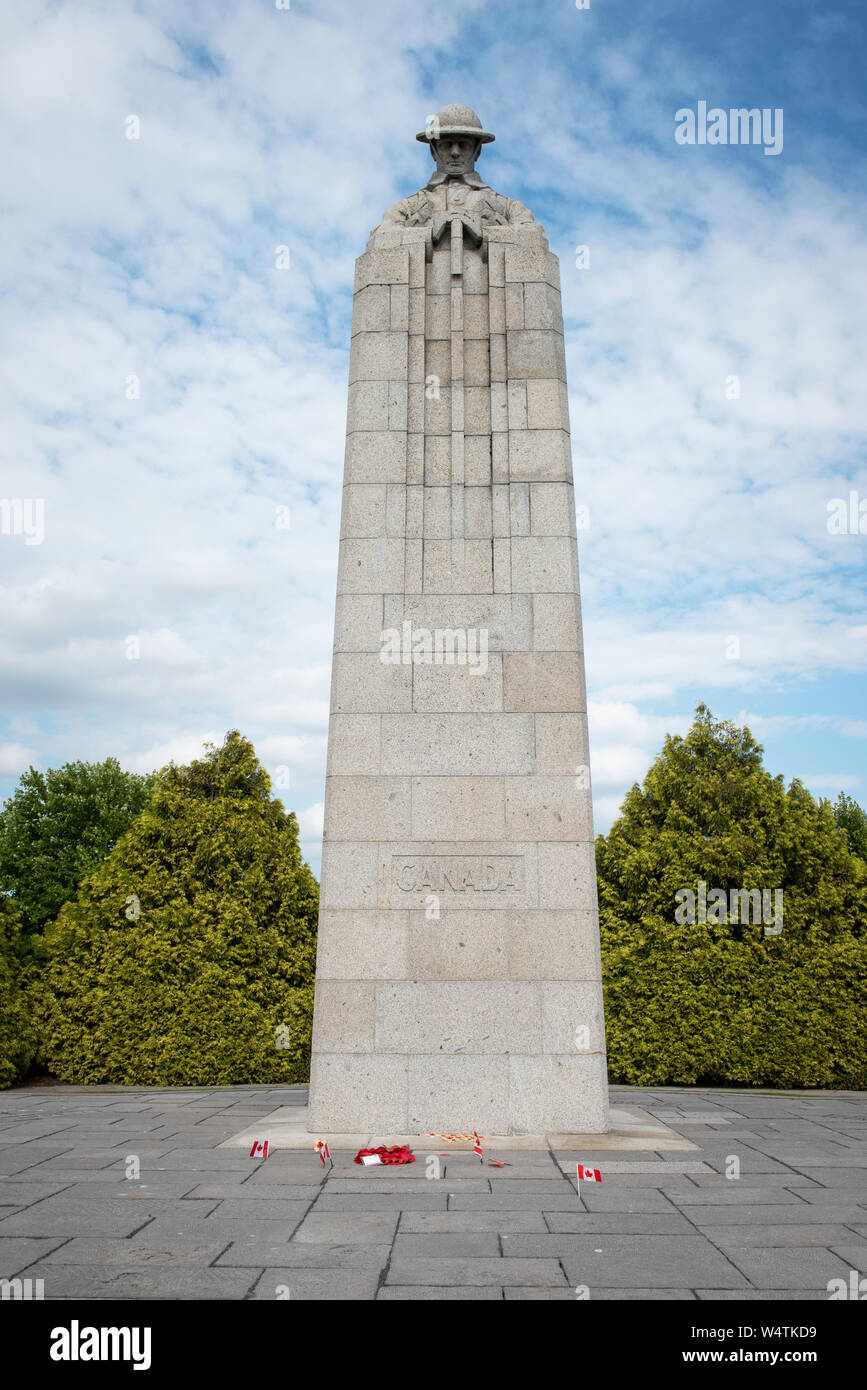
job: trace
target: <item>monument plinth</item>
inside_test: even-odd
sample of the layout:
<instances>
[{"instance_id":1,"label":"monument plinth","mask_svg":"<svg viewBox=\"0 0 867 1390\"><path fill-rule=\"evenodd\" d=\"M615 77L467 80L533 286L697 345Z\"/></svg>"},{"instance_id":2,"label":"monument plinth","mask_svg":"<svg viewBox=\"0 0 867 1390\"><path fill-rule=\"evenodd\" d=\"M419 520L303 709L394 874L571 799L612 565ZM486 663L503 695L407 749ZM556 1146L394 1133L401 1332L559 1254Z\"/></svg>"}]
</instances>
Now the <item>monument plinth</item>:
<instances>
[{"instance_id":1,"label":"monument plinth","mask_svg":"<svg viewBox=\"0 0 867 1390\"><path fill-rule=\"evenodd\" d=\"M528 209L490 189L473 168L483 143L493 139L468 107L450 106L416 138L430 144L437 168L424 190L390 207L356 264L344 485L334 646L309 1126L316 1133L477 1131L483 1134L602 1133L607 1127L607 1086L575 522L558 261Z\"/></svg>"}]
</instances>

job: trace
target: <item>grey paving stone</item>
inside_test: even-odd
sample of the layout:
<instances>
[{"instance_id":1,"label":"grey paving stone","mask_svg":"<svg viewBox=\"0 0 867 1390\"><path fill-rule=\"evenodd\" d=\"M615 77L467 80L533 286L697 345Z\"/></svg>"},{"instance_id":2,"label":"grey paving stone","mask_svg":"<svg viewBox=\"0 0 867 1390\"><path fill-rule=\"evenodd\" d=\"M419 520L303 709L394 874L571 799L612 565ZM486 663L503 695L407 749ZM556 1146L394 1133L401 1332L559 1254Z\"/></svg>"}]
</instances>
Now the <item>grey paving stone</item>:
<instances>
[{"instance_id":1,"label":"grey paving stone","mask_svg":"<svg viewBox=\"0 0 867 1390\"><path fill-rule=\"evenodd\" d=\"M66 1172L82 1169L90 1171L97 1170L105 1174L106 1170L116 1165L121 1169L127 1146L123 1146L124 1152L116 1148L93 1150L85 1146L77 1150L67 1150L56 1158L44 1160L38 1165L43 1175L50 1177L55 1168L59 1168Z\"/></svg>"},{"instance_id":2,"label":"grey paving stone","mask_svg":"<svg viewBox=\"0 0 867 1390\"><path fill-rule=\"evenodd\" d=\"M44 1183L40 1182L29 1182L5 1181L0 1184L0 1199L3 1203L25 1207L40 1201L47 1197L56 1195L63 1191L66 1184L59 1182Z\"/></svg>"},{"instance_id":3,"label":"grey paving stone","mask_svg":"<svg viewBox=\"0 0 867 1390\"><path fill-rule=\"evenodd\" d=\"M216 1184L207 1182L197 1184L185 1195L184 1200L189 1202L202 1200L275 1201L287 1201L285 1189L279 1185L259 1185L222 1183ZM305 1207L311 1199L303 1199Z\"/></svg>"},{"instance_id":4,"label":"grey paving stone","mask_svg":"<svg viewBox=\"0 0 867 1390\"><path fill-rule=\"evenodd\" d=\"M270 1155L268 1159L257 1167L252 1162L250 1168L250 1182L259 1181L281 1183L288 1181L306 1184L322 1184L335 1170L329 1166L323 1167L318 1157L313 1154L284 1157L278 1152Z\"/></svg>"},{"instance_id":5,"label":"grey paving stone","mask_svg":"<svg viewBox=\"0 0 867 1390\"><path fill-rule=\"evenodd\" d=\"M863 1167L853 1166L809 1166L805 1165L799 1170L802 1175L815 1181L823 1187L848 1188L854 1191L860 1191L867 1200L867 1172Z\"/></svg>"},{"instance_id":6,"label":"grey paving stone","mask_svg":"<svg viewBox=\"0 0 867 1390\"><path fill-rule=\"evenodd\" d=\"M333 1246L375 1244L389 1244L393 1238L401 1215L398 1211L378 1213L362 1213L347 1217L336 1214L314 1210L309 1213L297 1228L293 1238L295 1242L329 1244Z\"/></svg>"},{"instance_id":7,"label":"grey paving stone","mask_svg":"<svg viewBox=\"0 0 867 1390\"><path fill-rule=\"evenodd\" d=\"M796 1170L791 1166L777 1159L748 1150L735 1141L728 1146L724 1152L708 1152L703 1145L702 1158L705 1172L709 1169L724 1175L732 1157L737 1157L740 1166L741 1180L747 1176L776 1174L791 1177ZM695 1169L691 1172L701 1172L701 1169Z\"/></svg>"},{"instance_id":8,"label":"grey paving stone","mask_svg":"<svg viewBox=\"0 0 867 1390\"><path fill-rule=\"evenodd\" d=\"M503 1293L498 1286L465 1286L445 1287L441 1286L427 1287L418 1285L404 1286L385 1284L377 1292L377 1301L502 1301ZM560 1290L552 1296L560 1298Z\"/></svg>"},{"instance_id":9,"label":"grey paving stone","mask_svg":"<svg viewBox=\"0 0 867 1390\"><path fill-rule=\"evenodd\" d=\"M820 1223L801 1225L792 1223L788 1225L701 1225L702 1234L719 1248L755 1246L770 1249L781 1247L800 1247L812 1245L826 1247L851 1239L851 1233L843 1226Z\"/></svg>"},{"instance_id":10,"label":"grey paving stone","mask_svg":"<svg viewBox=\"0 0 867 1390\"><path fill-rule=\"evenodd\" d=\"M602 1287L662 1288L669 1287L748 1287L748 1281L728 1259L701 1236L625 1235L551 1236L556 1242L569 1242L569 1249L563 1249L559 1255L572 1284L587 1284L591 1290ZM514 1237L529 1240L537 1237Z\"/></svg>"},{"instance_id":11,"label":"grey paving stone","mask_svg":"<svg viewBox=\"0 0 867 1390\"><path fill-rule=\"evenodd\" d=\"M214 1216L226 1221L239 1220L254 1225L271 1220L287 1220L294 1218L296 1224L311 1207L310 1201L287 1201L275 1199L269 1199L265 1201L253 1200L246 1201L240 1198L232 1197L220 1202L214 1212Z\"/></svg>"},{"instance_id":12,"label":"grey paving stone","mask_svg":"<svg viewBox=\"0 0 867 1390\"><path fill-rule=\"evenodd\" d=\"M219 1207L219 1203L210 1203L206 1202L184 1204L176 1202L161 1207L158 1215L150 1217L147 1226L142 1229L149 1230L153 1229L169 1231L186 1232L196 1229L208 1215Z\"/></svg>"},{"instance_id":13,"label":"grey paving stone","mask_svg":"<svg viewBox=\"0 0 867 1390\"><path fill-rule=\"evenodd\" d=\"M284 1242L292 1238L299 1225L300 1217L263 1221L223 1220L217 1215L204 1221L184 1223L172 1218L158 1218L133 1236L131 1240L147 1244L172 1239L176 1236L193 1236L203 1241L222 1241L223 1249L230 1243L265 1238L274 1242Z\"/></svg>"},{"instance_id":14,"label":"grey paving stone","mask_svg":"<svg viewBox=\"0 0 867 1390\"><path fill-rule=\"evenodd\" d=\"M116 1266L136 1272L147 1265L161 1265L176 1264L206 1268L212 1264L228 1245L228 1240L207 1240L186 1233L172 1236L142 1238L146 1233L131 1239L103 1239L96 1237L77 1237L69 1240L52 1253L43 1257L42 1263L46 1265Z\"/></svg>"},{"instance_id":15,"label":"grey paving stone","mask_svg":"<svg viewBox=\"0 0 867 1390\"><path fill-rule=\"evenodd\" d=\"M64 1240L63 1236L47 1237L24 1238L0 1237L0 1278L12 1278L33 1263L43 1259L61 1246Z\"/></svg>"},{"instance_id":16,"label":"grey paving stone","mask_svg":"<svg viewBox=\"0 0 867 1390\"><path fill-rule=\"evenodd\" d=\"M50 1174L38 1166L19 1173L14 1180L35 1187L41 1183L46 1186L52 1186L56 1192L63 1188L83 1187L93 1185L110 1185L120 1180L116 1170L52 1169Z\"/></svg>"},{"instance_id":17,"label":"grey paving stone","mask_svg":"<svg viewBox=\"0 0 867 1390\"><path fill-rule=\"evenodd\" d=\"M812 1246L768 1249L726 1246L726 1254L733 1264L745 1274L753 1285L762 1288L799 1288L826 1289L827 1282L833 1278L848 1277L849 1265L829 1250ZM714 1287L716 1280L695 1280L693 1287ZM725 1281L720 1281L719 1287L725 1286Z\"/></svg>"},{"instance_id":18,"label":"grey paving stone","mask_svg":"<svg viewBox=\"0 0 867 1390\"><path fill-rule=\"evenodd\" d=\"M578 1292L571 1285L568 1289L557 1291L504 1289L505 1297L510 1301L516 1298L529 1299L543 1299L547 1297L555 1297L561 1300L596 1302L604 1301L694 1301L695 1295L690 1289L589 1289L587 1299L583 1298L583 1286L578 1286L582 1291L582 1296L579 1300Z\"/></svg>"},{"instance_id":19,"label":"grey paving stone","mask_svg":"<svg viewBox=\"0 0 867 1390\"><path fill-rule=\"evenodd\" d=\"M618 1289L599 1289L591 1291L591 1299L598 1301L604 1300L609 1301L696 1301L696 1295L693 1290L680 1288L662 1289ZM729 1291L732 1297L738 1297L737 1293Z\"/></svg>"},{"instance_id":20,"label":"grey paving stone","mask_svg":"<svg viewBox=\"0 0 867 1390\"><path fill-rule=\"evenodd\" d=\"M493 1167L486 1167L484 1171L486 1179L495 1187L507 1182L520 1182L524 1181L547 1182L555 1183L563 1180L566 1176L560 1168L552 1164L547 1170L531 1169L525 1169L510 1166L500 1169ZM453 1177L456 1175L454 1166L446 1167L446 1172ZM574 1168L571 1175L574 1177Z\"/></svg>"},{"instance_id":21,"label":"grey paving stone","mask_svg":"<svg viewBox=\"0 0 867 1390\"><path fill-rule=\"evenodd\" d=\"M455 1194L449 1197L449 1210L474 1211L515 1211L527 1210L550 1211L580 1210L579 1197L573 1192L559 1190L549 1195L536 1193L526 1194L512 1192L504 1193L498 1191L488 1194Z\"/></svg>"},{"instance_id":22,"label":"grey paving stone","mask_svg":"<svg viewBox=\"0 0 867 1390\"><path fill-rule=\"evenodd\" d=\"M43 1169L43 1158L30 1156L18 1148L15 1155L8 1155L2 1166L2 1177L21 1177L25 1174L31 1174L44 1180L54 1176L52 1171Z\"/></svg>"},{"instance_id":23,"label":"grey paving stone","mask_svg":"<svg viewBox=\"0 0 867 1390\"><path fill-rule=\"evenodd\" d=\"M612 1172L601 1169L603 1184L624 1192L631 1188L646 1190L654 1189L673 1194L696 1191L696 1187L689 1175L682 1175L676 1172L668 1175L664 1173ZM580 1185L582 1197L585 1191L600 1185L584 1181ZM707 1175L713 1176L708 1168Z\"/></svg>"},{"instance_id":24,"label":"grey paving stone","mask_svg":"<svg viewBox=\"0 0 867 1390\"><path fill-rule=\"evenodd\" d=\"M575 1193L575 1185L564 1176L550 1181L544 1181L532 1180L524 1181L513 1179L501 1180L491 1186L497 1193L522 1194L545 1197L562 1195L568 1197ZM454 1188L455 1191L465 1191L467 1188Z\"/></svg>"},{"instance_id":25,"label":"grey paving stone","mask_svg":"<svg viewBox=\"0 0 867 1390\"><path fill-rule=\"evenodd\" d=\"M593 1167L612 1160L626 1166L643 1164L649 1161L658 1162L661 1156L649 1146L648 1148L621 1153L607 1149L594 1150L590 1149L565 1149L559 1148L553 1151L553 1161L559 1165L573 1169L578 1161ZM700 1154L691 1154L690 1161L700 1158ZM678 1157L685 1157L681 1152Z\"/></svg>"},{"instance_id":26,"label":"grey paving stone","mask_svg":"<svg viewBox=\"0 0 867 1390\"><path fill-rule=\"evenodd\" d=\"M264 1270L252 1295L254 1301L273 1301L280 1297L293 1301L371 1301L375 1299L379 1282L379 1271L373 1268L369 1270L340 1268L291 1268L269 1267Z\"/></svg>"},{"instance_id":27,"label":"grey paving stone","mask_svg":"<svg viewBox=\"0 0 867 1390\"><path fill-rule=\"evenodd\" d=\"M320 1171L330 1186L335 1182L356 1184L379 1180L391 1183L415 1183L427 1181L424 1163L418 1162L413 1165L355 1165L351 1158L344 1157L343 1161L335 1158L333 1167L324 1169L319 1165ZM480 1172L477 1165L473 1171L455 1172L456 1177L477 1177ZM444 1172L449 1161L444 1159L440 1161Z\"/></svg>"},{"instance_id":28,"label":"grey paving stone","mask_svg":"<svg viewBox=\"0 0 867 1390\"><path fill-rule=\"evenodd\" d=\"M764 1144L765 1162L775 1161L779 1166L801 1173L806 1165L813 1171L820 1162L823 1167L853 1167L867 1170L867 1157L863 1144L850 1147L821 1145L817 1143L806 1142L796 1145L781 1146ZM751 1161L754 1168L756 1161L754 1157ZM867 1181L867 1171L863 1174Z\"/></svg>"},{"instance_id":29,"label":"grey paving stone","mask_svg":"<svg viewBox=\"0 0 867 1390\"><path fill-rule=\"evenodd\" d=\"M239 1201L252 1200L261 1200L259 1194L264 1191L268 1200L301 1201L309 1204L318 1198L323 1190L319 1185L285 1184L264 1184L257 1186L245 1183L233 1192L230 1197L227 1193L227 1200Z\"/></svg>"},{"instance_id":30,"label":"grey paving stone","mask_svg":"<svg viewBox=\"0 0 867 1390\"><path fill-rule=\"evenodd\" d=\"M63 1190L62 1198L70 1203L81 1202L98 1204L106 1200L113 1202L168 1202L180 1200L197 1184L194 1175L182 1181L170 1181L118 1180L97 1182L83 1181L70 1184Z\"/></svg>"},{"instance_id":31,"label":"grey paving stone","mask_svg":"<svg viewBox=\"0 0 867 1390\"><path fill-rule=\"evenodd\" d=\"M443 1183L430 1183L431 1192L400 1194L385 1194L381 1193L350 1195L324 1193L318 1200L316 1206L317 1211L328 1211L349 1214L359 1212L443 1210L447 1207L448 1195ZM474 1197L468 1196L462 1201L485 1200L483 1193Z\"/></svg>"},{"instance_id":32,"label":"grey paving stone","mask_svg":"<svg viewBox=\"0 0 867 1390\"><path fill-rule=\"evenodd\" d=\"M146 1269L130 1271L118 1267L80 1266L41 1263L28 1270L28 1277L41 1277L45 1280L44 1299L179 1300L239 1300L245 1297L258 1271L246 1269L220 1269L178 1265L155 1265Z\"/></svg>"},{"instance_id":33,"label":"grey paving stone","mask_svg":"<svg viewBox=\"0 0 867 1390\"><path fill-rule=\"evenodd\" d=\"M695 1235L695 1228L691 1221L672 1209L669 1213L621 1212L580 1212L546 1213L547 1230L554 1234L588 1234L599 1233L622 1234L678 1234Z\"/></svg>"},{"instance_id":34,"label":"grey paving stone","mask_svg":"<svg viewBox=\"0 0 867 1390\"><path fill-rule=\"evenodd\" d=\"M821 1226L845 1225L858 1209L848 1206L824 1205L820 1206L804 1203L793 1203L786 1205L758 1205L691 1206L683 1208L691 1221L703 1230L707 1226L751 1227L759 1225L783 1226L814 1225Z\"/></svg>"},{"instance_id":35,"label":"grey paving stone","mask_svg":"<svg viewBox=\"0 0 867 1390\"><path fill-rule=\"evenodd\" d=\"M827 1204L832 1203L859 1206L867 1209L867 1193L863 1185L850 1187L832 1184L822 1188L796 1186L792 1183L789 1189L797 1194L800 1199L809 1204Z\"/></svg>"},{"instance_id":36,"label":"grey paving stone","mask_svg":"<svg viewBox=\"0 0 867 1390\"><path fill-rule=\"evenodd\" d=\"M671 1213L677 1210L676 1204L660 1190L653 1188L644 1190L633 1188L626 1189L622 1188L616 1189L610 1186L595 1186L584 1183L581 1188L581 1208L596 1212L610 1211L627 1213L634 1212L660 1212Z\"/></svg>"},{"instance_id":37,"label":"grey paving stone","mask_svg":"<svg viewBox=\"0 0 867 1390\"><path fill-rule=\"evenodd\" d=\"M847 1236L838 1242L837 1237L829 1238L827 1243L833 1249L833 1253L845 1261L862 1276L867 1276L867 1242L853 1242L847 1231Z\"/></svg>"},{"instance_id":38,"label":"grey paving stone","mask_svg":"<svg viewBox=\"0 0 867 1390\"><path fill-rule=\"evenodd\" d=\"M218 1259L215 1267L250 1266L293 1268L363 1268L374 1266L378 1269L385 1268L390 1250L389 1244L339 1245L328 1245L324 1243L275 1242L263 1237L255 1240L252 1236L243 1242L234 1242Z\"/></svg>"},{"instance_id":39,"label":"grey paving stone","mask_svg":"<svg viewBox=\"0 0 867 1390\"><path fill-rule=\"evenodd\" d=\"M641 1185L645 1185L648 1177L659 1177L664 1182L677 1181L680 1176L711 1175L710 1167L698 1155L688 1160L679 1157L670 1161L663 1159L644 1158L636 1161L616 1160L601 1163L597 1161L585 1165L599 1168L603 1181L610 1180L624 1181L635 1178ZM569 1176L574 1178L577 1174L574 1165Z\"/></svg>"},{"instance_id":40,"label":"grey paving stone","mask_svg":"<svg viewBox=\"0 0 867 1390\"><path fill-rule=\"evenodd\" d=\"M506 1286L503 1290L503 1298L509 1301L576 1301L577 1296L575 1290L568 1286L558 1285L556 1286Z\"/></svg>"},{"instance_id":41,"label":"grey paving stone","mask_svg":"<svg viewBox=\"0 0 867 1390\"><path fill-rule=\"evenodd\" d=\"M49 1198L0 1223L0 1237L20 1235L36 1237L43 1236L69 1237L86 1234L96 1234L119 1237L128 1236L148 1222L155 1213L146 1205L99 1203L91 1205L82 1202L59 1205L60 1199Z\"/></svg>"},{"instance_id":42,"label":"grey paving stone","mask_svg":"<svg viewBox=\"0 0 867 1390\"><path fill-rule=\"evenodd\" d=\"M403 1212L400 1218L400 1230L402 1234L481 1232L516 1232L545 1234L547 1228L543 1211L472 1211Z\"/></svg>"},{"instance_id":43,"label":"grey paving stone","mask_svg":"<svg viewBox=\"0 0 867 1390\"><path fill-rule=\"evenodd\" d=\"M718 1186L685 1189L675 1194L672 1199L676 1205L685 1208L695 1205L711 1205L758 1206L764 1204L773 1205L800 1204L801 1200L798 1196L781 1186L747 1186L736 1180L727 1181L722 1180Z\"/></svg>"},{"instance_id":44,"label":"grey paving stone","mask_svg":"<svg viewBox=\"0 0 867 1390\"><path fill-rule=\"evenodd\" d=\"M524 1259L473 1257L393 1257L390 1264L386 1284L435 1286L472 1285L495 1285L499 1279L511 1286L531 1284L562 1287L566 1280L559 1263L554 1259Z\"/></svg>"},{"instance_id":45,"label":"grey paving stone","mask_svg":"<svg viewBox=\"0 0 867 1390\"><path fill-rule=\"evenodd\" d=\"M174 1149L154 1163L155 1170L162 1172L177 1171L206 1171L216 1173L240 1171L252 1174L257 1164L262 1164L263 1160L252 1159L241 1150L217 1150L210 1146L204 1145L200 1148Z\"/></svg>"},{"instance_id":46,"label":"grey paving stone","mask_svg":"<svg viewBox=\"0 0 867 1390\"><path fill-rule=\"evenodd\" d=\"M827 1300L828 1296L826 1291L798 1289L774 1290L710 1290L696 1289L695 1294L700 1301L813 1301Z\"/></svg>"},{"instance_id":47,"label":"grey paving stone","mask_svg":"<svg viewBox=\"0 0 867 1390\"><path fill-rule=\"evenodd\" d=\"M391 1182L386 1178L354 1182L349 1182L333 1179L325 1187L324 1191L328 1196L341 1195L357 1196L371 1194L397 1195L403 1200L405 1196L413 1193L424 1194L444 1184L450 1192L490 1192L490 1185L486 1179L423 1179L413 1184Z\"/></svg>"},{"instance_id":48,"label":"grey paving stone","mask_svg":"<svg viewBox=\"0 0 867 1390\"><path fill-rule=\"evenodd\" d=\"M723 1171L702 1175L695 1175L692 1180L695 1186L708 1189L717 1189L722 1187L749 1186L760 1187L766 1189L779 1188L785 1190L820 1190L819 1186L794 1170L787 1173L773 1173L751 1174L742 1172L740 1178L727 1178Z\"/></svg>"},{"instance_id":49,"label":"grey paving stone","mask_svg":"<svg viewBox=\"0 0 867 1390\"><path fill-rule=\"evenodd\" d=\"M496 1257L500 1255L500 1236L493 1232L411 1233L399 1233L395 1237L393 1248L393 1258L400 1258L416 1256L426 1258L441 1257L486 1256ZM525 1239L544 1239L529 1236ZM526 1252L516 1251L520 1255Z\"/></svg>"}]
</instances>

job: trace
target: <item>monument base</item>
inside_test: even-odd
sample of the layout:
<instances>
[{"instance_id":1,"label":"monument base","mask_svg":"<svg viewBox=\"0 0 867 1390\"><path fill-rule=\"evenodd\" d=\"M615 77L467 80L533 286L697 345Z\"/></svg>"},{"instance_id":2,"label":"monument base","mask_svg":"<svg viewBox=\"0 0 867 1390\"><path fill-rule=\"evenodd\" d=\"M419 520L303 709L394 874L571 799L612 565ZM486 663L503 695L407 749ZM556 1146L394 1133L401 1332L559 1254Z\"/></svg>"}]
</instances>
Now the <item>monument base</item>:
<instances>
[{"instance_id":1,"label":"monument base","mask_svg":"<svg viewBox=\"0 0 867 1390\"><path fill-rule=\"evenodd\" d=\"M664 1151L696 1150L698 1146L638 1107L610 1107L610 1130L601 1134L560 1133L516 1135L482 1135L485 1148L494 1151L550 1149L556 1151L584 1150L593 1152ZM254 1139L268 1139L272 1150L312 1150L316 1139L324 1140L332 1150L353 1150L381 1146L408 1145L421 1152L445 1147L429 1134L313 1133L308 1129L309 1111L307 1106L280 1106L216 1147L223 1149L250 1149ZM472 1141L447 1145L450 1152L472 1152Z\"/></svg>"}]
</instances>

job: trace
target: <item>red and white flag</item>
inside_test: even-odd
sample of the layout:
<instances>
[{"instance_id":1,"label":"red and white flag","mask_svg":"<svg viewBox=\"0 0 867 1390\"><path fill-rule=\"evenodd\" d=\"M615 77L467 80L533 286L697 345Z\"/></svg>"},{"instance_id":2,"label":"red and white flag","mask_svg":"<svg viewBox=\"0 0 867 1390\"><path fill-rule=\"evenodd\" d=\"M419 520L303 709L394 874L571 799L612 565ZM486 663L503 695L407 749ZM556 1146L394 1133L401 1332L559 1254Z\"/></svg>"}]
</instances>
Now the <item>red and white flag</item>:
<instances>
[{"instance_id":1,"label":"red and white flag","mask_svg":"<svg viewBox=\"0 0 867 1390\"><path fill-rule=\"evenodd\" d=\"M318 1140L315 1145L315 1149L318 1153L323 1166L326 1166L327 1162L332 1161L328 1144L324 1141Z\"/></svg>"},{"instance_id":2,"label":"red and white flag","mask_svg":"<svg viewBox=\"0 0 867 1390\"><path fill-rule=\"evenodd\" d=\"M250 1153L250 1158L267 1158L269 1150L269 1140L254 1140Z\"/></svg>"},{"instance_id":3,"label":"red and white flag","mask_svg":"<svg viewBox=\"0 0 867 1390\"><path fill-rule=\"evenodd\" d=\"M473 1152L481 1158L483 1155L483 1150L481 1140L477 1133L474 1130L473 1135L474 1144L473 1145Z\"/></svg>"},{"instance_id":4,"label":"red and white flag","mask_svg":"<svg viewBox=\"0 0 867 1390\"><path fill-rule=\"evenodd\" d=\"M602 1183L602 1178L600 1171L596 1169L585 1168L580 1162L577 1166L577 1177L579 1181L584 1180L584 1181Z\"/></svg>"}]
</instances>

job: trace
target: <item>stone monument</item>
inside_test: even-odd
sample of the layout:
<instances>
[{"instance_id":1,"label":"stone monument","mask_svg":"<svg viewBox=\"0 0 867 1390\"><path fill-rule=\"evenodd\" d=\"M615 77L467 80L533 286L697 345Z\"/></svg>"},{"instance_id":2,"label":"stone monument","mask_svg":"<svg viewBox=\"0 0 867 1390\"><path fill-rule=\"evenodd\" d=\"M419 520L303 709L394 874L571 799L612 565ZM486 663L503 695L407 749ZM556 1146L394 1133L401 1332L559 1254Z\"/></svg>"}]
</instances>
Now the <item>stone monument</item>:
<instances>
[{"instance_id":1,"label":"stone monument","mask_svg":"<svg viewBox=\"0 0 867 1390\"><path fill-rule=\"evenodd\" d=\"M309 1128L318 1134L422 1135L476 1130L484 1136L606 1131L607 1086L573 487L558 263L539 224L521 203L494 192L474 169L482 146L494 139L469 107L449 104L415 137L429 146L436 168L423 190L389 207L356 265L342 518L333 662Z\"/></svg>"}]
</instances>

